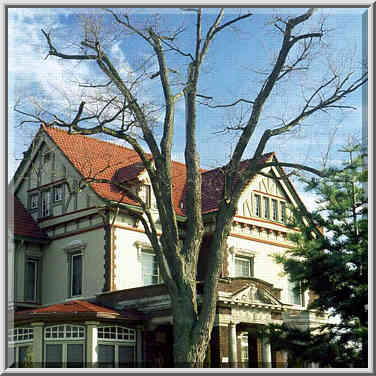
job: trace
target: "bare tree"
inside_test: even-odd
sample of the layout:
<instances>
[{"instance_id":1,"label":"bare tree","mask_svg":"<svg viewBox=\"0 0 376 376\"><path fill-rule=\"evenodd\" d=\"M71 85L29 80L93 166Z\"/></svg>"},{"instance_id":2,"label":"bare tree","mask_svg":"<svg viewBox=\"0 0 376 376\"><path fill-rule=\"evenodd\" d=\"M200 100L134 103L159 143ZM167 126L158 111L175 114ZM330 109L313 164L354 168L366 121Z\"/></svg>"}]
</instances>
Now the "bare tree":
<instances>
[{"instance_id":1,"label":"bare tree","mask_svg":"<svg viewBox=\"0 0 376 376\"><path fill-rule=\"evenodd\" d=\"M68 53L56 46L51 32L43 31L49 51L47 57L95 63L103 75L92 82L78 83L88 89L87 100L80 103L77 112L70 120L42 109L23 122L44 122L67 129L72 133L89 135L102 134L128 142L138 154L148 173L156 199L163 235L158 236L154 219L148 207L127 185L112 181L98 181L115 184L128 196L140 204L145 213L140 218L158 258L162 276L171 298L174 327L174 361L177 366L196 367L202 365L210 338L216 310L216 288L223 262L223 254L241 193L256 173L269 166L285 166L322 175L322 171L294 162L267 162L261 158L268 141L277 136L291 132L307 118L317 112L347 108L343 100L367 81L367 73L357 75L351 72L342 76L334 70L316 86L302 92L303 104L290 119L281 119L278 125L264 131L250 160L241 164L247 145L254 139L265 103L277 86L299 72L309 70L312 50L319 48L326 31L321 23L316 30L304 31L304 26L312 16L314 9L310 9L297 16L274 18L271 24L281 36L281 43L271 67L262 67L262 81L254 98L236 98L230 103L223 103L197 90L203 65L216 36L235 26L240 27L247 19L252 21L253 13L247 12L228 18L223 8L213 18L205 19L201 8L181 10L194 15L195 23L191 50L185 50L179 43L179 36L189 30L183 25L169 31L158 15L138 22L137 17L125 11L105 9L104 12L122 32L118 37L135 38L144 43L152 53L146 58L135 62L132 72L123 73L106 51L111 36L96 19L84 18L82 39L78 46L70 45ZM202 199L200 161L196 142L198 102L214 108L223 108L244 105L249 109L238 124L227 127L237 132L239 136L229 161L223 169L224 187L215 217L215 229L211 240L207 273L201 298L199 303L196 283L198 258L204 232L201 204ZM177 219L173 203L171 155L175 121L174 117L177 100L185 98L185 158L187 177L186 216L184 240L180 240ZM160 103L145 102L141 90L145 80L158 80L162 91ZM157 135L157 117L163 116L162 134ZM147 144L153 159L149 159L142 143ZM16 108L19 113L27 115L26 111ZM176 67L176 61L180 61L180 71ZM104 87L109 90L104 92L97 89ZM91 177L88 182L99 180Z\"/></svg>"}]
</instances>

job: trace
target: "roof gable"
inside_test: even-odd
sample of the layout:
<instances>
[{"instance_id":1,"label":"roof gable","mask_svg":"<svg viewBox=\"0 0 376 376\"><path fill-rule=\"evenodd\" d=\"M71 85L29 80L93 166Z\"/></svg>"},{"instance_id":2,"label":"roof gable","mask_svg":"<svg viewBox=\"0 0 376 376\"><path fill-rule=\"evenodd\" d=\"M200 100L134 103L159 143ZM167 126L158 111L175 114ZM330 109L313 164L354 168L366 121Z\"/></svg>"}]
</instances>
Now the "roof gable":
<instances>
[{"instance_id":1,"label":"roof gable","mask_svg":"<svg viewBox=\"0 0 376 376\"><path fill-rule=\"evenodd\" d=\"M48 237L46 233L41 229L28 212L24 207L20 200L15 196L13 196L14 204L14 222L10 224L14 226L14 232L15 236L30 238L36 241L40 240L41 241L47 241Z\"/></svg>"},{"instance_id":2,"label":"roof gable","mask_svg":"<svg viewBox=\"0 0 376 376\"><path fill-rule=\"evenodd\" d=\"M42 128L68 159L71 163L83 177L93 177L106 180L131 181L140 177L146 171L138 155L134 150L116 144L77 134L70 134L66 131L50 126L42 125ZM224 184L224 170L222 166L208 171L202 170L202 210L204 214L216 211L221 198ZM183 163L172 161L173 199L174 206L177 215L185 216L184 204L186 193L186 167ZM129 198L124 196L116 186L105 183L91 183L91 188L101 197L108 200L115 201L137 206L139 205ZM274 153L269 153L262 156L256 163L266 162L275 158ZM240 171L244 171L251 160L241 161ZM153 157L148 153L149 158Z\"/></svg>"}]
</instances>

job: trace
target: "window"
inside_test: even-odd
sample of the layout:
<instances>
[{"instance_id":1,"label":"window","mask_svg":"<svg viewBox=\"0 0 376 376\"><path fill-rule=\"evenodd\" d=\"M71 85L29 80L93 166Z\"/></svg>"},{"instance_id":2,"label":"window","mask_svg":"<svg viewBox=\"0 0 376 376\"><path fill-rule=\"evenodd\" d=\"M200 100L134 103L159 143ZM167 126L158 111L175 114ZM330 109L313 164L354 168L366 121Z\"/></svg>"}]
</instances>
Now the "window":
<instances>
[{"instance_id":1,"label":"window","mask_svg":"<svg viewBox=\"0 0 376 376\"><path fill-rule=\"evenodd\" d=\"M20 346L16 345L17 346L12 347L14 363L13 363L12 367L21 368L28 368L33 367L32 360L32 344L28 345L24 345Z\"/></svg>"},{"instance_id":2,"label":"window","mask_svg":"<svg viewBox=\"0 0 376 376\"><path fill-rule=\"evenodd\" d=\"M162 279L159 273L159 268L157 258L154 254L146 251L142 251L141 254L142 274L142 278L144 286L162 283Z\"/></svg>"},{"instance_id":3,"label":"window","mask_svg":"<svg viewBox=\"0 0 376 376\"><path fill-rule=\"evenodd\" d=\"M261 197L259 195L255 195L255 215L259 217L261 216Z\"/></svg>"},{"instance_id":4,"label":"window","mask_svg":"<svg viewBox=\"0 0 376 376\"><path fill-rule=\"evenodd\" d=\"M39 271L39 260L35 259L26 259L25 266L25 293L24 295L25 301L36 302L37 300L38 273Z\"/></svg>"},{"instance_id":5,"label":"window","mask_svg":"<svg viewBox=\"0 0 376 376\"><path fill-rule=\"evenodd\" d=\"M285 202L281 202L281 221L282 223L286 223L286 204Z\"/></svg>"},{"instance_id":6,"label":"window","mask_svg":"<svg viewBox=\"0 0 376 376\"><path fill-rule=\"evenodd\" d=\"M277 200L273 199L272 200L272 218L274 221L278 221L278 211Z\"/></svg>"},{"instance_id":7,"label":"window","mask_svg":"<svg viewBox=\"0 0 376 376\"><path fill-rule=\"evenodd\" d=\"M235 260L235 276L238 277L249 277L253 276L253 260L249 258L244 258L236 257Z\"/></svg>"},{"instance_id":8,"label":"window","mask_svg":"<svg viewBox=\"0 0 376 376\"><path fill-rule=\"evenodd\" d=\"M300 288L300 284L289 280L288 281L287 297L288 303L298 305L302 305L302 296Z\"/></svg>"},{"instance_id":9,"label":"window","mask_svg":"<svg viewBox=\"0 0 376 376\"><path fill-rule=\"evenodd\" d=\"M85 330L84 326L72 325L58 325L56 326L46 327L44 336L45 342L45 363L46 367L53 367L82 368L84 365L84 352Z\"/></svg>"},{"instance_id":10,"label":"window","mask_svg":"<svg viewBox=\"0 0 376 376\"><path fill-rule=\"evenodd\" d=\"M136 358L135 346L136 342L136 330L118 326L98 327L98 366L102 368L129 367L134 367Z\"/></svg>"},{"instance_id":11,"label":"window","mask_svg":"<svg viewBox=\"0 0 376 376\"><path fill-rule=\"evenodd\" d=\"M51 211L50 204L50 191L46 191L42 192L41 213L41 217L45 217L49 216Z\"/></svg>"},{"instance_id":12,"label":"window","mask_svg":"<svg viewBox=\"0 0 376 376\"><path fill-rule=\"evenodd\" d=\"M83 258L83 254L81 253L77 253L75 254L71 254L70 257L70 296L78 296L82 294L82 280Z\"/></svg>"},{"instance_id":13,"label":"window","mask_svg":"<svg viewBox=\"0 0 376 376\"><path fill-rule=\"evenodd\" d=\"M30 195L30 209L36 209L38 208L39 198L39 194L37 193Z\"/></svg>"},{"instance_id":14,"label":"window","mask_svg":"<svg viewBox=\"0 0 376 376\"><path fill-rule=\"evenodd\" d=\"M53 188L54 202L57 202L62 200L63 198L63 185L58 185Z\"/></svg>"},{"instance_id":15,"label":"window","mask_svg":"<svg viewBox=\"0 0 376 376\"><path fill-rule=\"evenodd\" d=\"M22 368L27 367L32 367L32 350L33 332L33 328L29 327L20 327L18 328L13 328L8 330L8 342L11 346L10 349L13 353L12 359L14 362L12 367Z\"/></svg>"},{"instance_id":16,"label":"window","mask_svg":"<svg viewBox=\"0 0 376 376\"><path fill-rule=\"evenodd\" d=\"M270 207L269 198L265 197L263 197L264 203L264 218L269 219L270 217Z\"/></svg>"}]
</instances>

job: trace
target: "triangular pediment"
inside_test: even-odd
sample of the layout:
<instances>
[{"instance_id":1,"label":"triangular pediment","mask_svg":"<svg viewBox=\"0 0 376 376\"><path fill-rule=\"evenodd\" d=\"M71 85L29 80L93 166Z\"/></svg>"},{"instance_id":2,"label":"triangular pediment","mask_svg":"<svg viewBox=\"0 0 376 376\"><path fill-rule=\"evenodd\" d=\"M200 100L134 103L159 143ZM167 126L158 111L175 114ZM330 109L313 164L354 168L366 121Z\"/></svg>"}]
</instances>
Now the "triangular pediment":
<instances>
[{"instance_id":1,"label":"triangular pediment","mask_svg":"<svg viewBox=\"0 0 376 376\"><path fill-rule=\"evenodd\" d=\"M264 288L254 283L249 283L249 285L241 290L237 292L232 295L232 300L234 303L257 304L268 304L273 305L282 306L282 303L267 290Z\"/></svg>"}]
</instances>

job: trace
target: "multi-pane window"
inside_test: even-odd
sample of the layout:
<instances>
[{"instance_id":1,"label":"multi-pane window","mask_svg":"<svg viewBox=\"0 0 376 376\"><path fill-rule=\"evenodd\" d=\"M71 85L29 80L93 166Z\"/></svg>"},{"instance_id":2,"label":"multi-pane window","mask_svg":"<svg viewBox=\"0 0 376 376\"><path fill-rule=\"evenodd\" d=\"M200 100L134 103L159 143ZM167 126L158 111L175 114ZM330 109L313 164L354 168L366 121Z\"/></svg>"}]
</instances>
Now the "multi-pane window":
<instances>
[{"instance_id":1,"label":"multi-pane window","mask_svg":"<svg viewBox=\"0 0 376 376\"><path fill-rule=\"evenodd\" d=\"M269 201L270 202L268 197L263 197L264 203L264 218L269 219L270 217L270 205Z\"/></svg>"},{"instance_id":2,"label":"multi-pane window","mask_svg":"<svg viewBox=\"0 0 376 376\"><path fill-rule=\"evenodd\" d=\"M79 253L75 254L71 254L70 257L70 294L73 298L73 296L77 296L82 294L82 283L83 261L83 255L82 253Z\"/></svg>"},{"instance_id":3,"label":"multi-pane window","mask_svg":"<svg viewBox=\"0 0 376 376\"><path fill-rule=\"evenodd\" d=\"M25 266L25 293L24 295L25 301L36 302L37 300L38 273L39 265L39 260L35 259L26 259Z\"/></svg>"},{"instance_id":4,"label":"multi-pane window","mask_svg":"<svg viewBox=\"0 0 376 376\"><path fill-rule=\"evenodd\" d=\"M37 193L30 195L30 209L34 209L38 208L39 198L39 194Z\"/></svg>"},{"instance_id":5,"label":"multi-pane window","mask_svg":"<svg viewBox=\"0 0 376 376\"><path fill-rule=\"evenodd\" d=\"M41 216L44 217L49 216L51 211L50 204L50 191L44 191L43 193L42 191L41 208Z\"/></svg>"},{"instance_id":6,"label":"multi-pane window","mask_svg":"<svg viewBox=\"0 0 376 376\"><path fill-rule=\"evenodd\" d=\"M141 252L142 275L143 284L144 286L162 283L162 279L159 272L159 268L157 258L155 254L145 251Z\"/></svg>"},{"instance_id":7,"label":"multi-pane window","mask_svg":"<svg viewBox=\"0 0 376 376\"><path fill-rule=\"evenodd\" d=\"M259 217L261 216L261 199L260 195L255 195L255 215Z\"/></svg>"},{"instance_id":8,"label":"multi-pane window","mask_svg":"<svg viewBox=\"0 0 376 376\"><path fill-rule=\"evenodd\" d=\"M83 326L71 325L56 325L58 326L47 327L45 330L45 363L46 367L58 367L79 368L84 367L84 352L85 330Z\"/></svg>"},{"instance_id":9,"label":"multi-pane window","mask_svg":"<svg viewBox=\"0 0 376 376\"><path fill-rule=\"evenodd\" d=\"M114 340L115 341L135 341L136 339L136 333L135 329L125 328L127 327L113 326L105 326L103 327L99 327L98 330L98 339L101 339L110 341Z\"/></svg>"},{"instance_id":10,"label":"multi-pane window","mask_svg":"<svg viewBox=\"0 0 376 376\"><path fill-rule=\"evenodd\" d=\"M18 328L8 329L8 339L9 343L17 343L24 342L33 341L33 328L29 327L22 327Z\"/></svg>"},{"instance_id":11,"label":"multi-pane window","mask_svg":"<svg viewBox=\"0 0 376 376\"><path fill-rule=\"evenodd\" d=\"M287 297L288 303L298 305L302 305L302 296L300 288L300 284L295 282L290 282L292 281L288 280Z\"/></svg>"},{"instance_id":12,"label":"multi-pane window","mask_svg":"<svg viewBox=\"0 0 376 376\"><path fill-rule=\"evenodd\" d=\"M85 329L83 326L75 325L56 325L58 326L53 326L45 328L45 340L67 339L68 340L80 340L85 338Z\"/></svg>"},{"instance_id":13,"label":"multi-pane window","mask_svg":"<svg viewBox=\"0 0 376 376\"><path fill-rule=\"evenodd\" d=\"M251 277L253 274L253 266L252 259L248 258L235 257L235 276L238 277Z\"/></svg>"},{"instance_id":14,"label":"multi-pane window","mask_svg":"<svg viewBox=\"0 0 376 376\"><path fill-rule=\"evenodd\" d=\"M118 326L110 326L108 327L98 327L98 366L102 368L129 367L134 367L136 358L135 346L136 340L136 330Z\"/></svg>"},{"instance_id":15,"label":"multi-pane window","mask_svg":"<svg viewBox=\"0 0 376 376\"><path fill-rule=\"evenodd\" d=\"M8 341L9 345L11 345L10 349L13 353L12 361L15 362L10 366L19 368L32 367L32 350L33 332L33 328L29 327L21 327L19 328L13 328L8 330Z\"/></svg>"},{"instance_id":16,"label":"multi-pane window","mask_svg":"<svg viewBox=\"0 0 376 376\"><path fill-rule=\"evenodd\" d=\"M53 188L54 202L57 202L62 200L63 198L63 185L59 184L61 185L58 185Z\"/></svg>"},{"instance_id":17,"label":"multi-pane window","mask_svg":"<svg viewBox=\"0 0 376 376\"><path fill-rule=\"evenodd\" d=\"M272 219L275 221L279 220L278 219L278 210L277 201L276 199L272 199Z\"/></svg>"}]
</instances>

